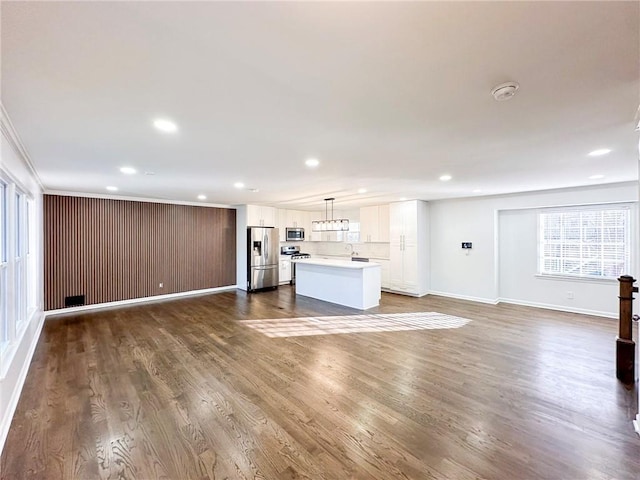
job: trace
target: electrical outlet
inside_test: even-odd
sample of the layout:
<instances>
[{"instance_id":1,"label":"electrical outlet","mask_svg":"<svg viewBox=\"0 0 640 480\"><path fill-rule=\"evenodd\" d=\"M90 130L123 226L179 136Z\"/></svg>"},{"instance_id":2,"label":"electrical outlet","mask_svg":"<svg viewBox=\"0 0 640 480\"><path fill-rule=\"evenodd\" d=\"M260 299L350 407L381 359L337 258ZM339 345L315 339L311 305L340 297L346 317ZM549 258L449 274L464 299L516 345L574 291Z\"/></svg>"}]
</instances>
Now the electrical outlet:
<instances>
[{"instance_id":1,"label":"electrical outlet","mask_svg":"<svg viewBox=\"0 0 640 480\"><path fill-rule=\"evenodd\" d=\"M574 292L570 291L567 291L567 299L574 299Z\"/></svg>"},{"instance_id":2,"label":"electrical outlet","mask_svg":"<svg viewBox=\"0 0 640 480\"><path fill-rule=\"evenodd\" d=\"M159 288L163 288L163 283L159 283Z\"/></svg>"}]
</instances>

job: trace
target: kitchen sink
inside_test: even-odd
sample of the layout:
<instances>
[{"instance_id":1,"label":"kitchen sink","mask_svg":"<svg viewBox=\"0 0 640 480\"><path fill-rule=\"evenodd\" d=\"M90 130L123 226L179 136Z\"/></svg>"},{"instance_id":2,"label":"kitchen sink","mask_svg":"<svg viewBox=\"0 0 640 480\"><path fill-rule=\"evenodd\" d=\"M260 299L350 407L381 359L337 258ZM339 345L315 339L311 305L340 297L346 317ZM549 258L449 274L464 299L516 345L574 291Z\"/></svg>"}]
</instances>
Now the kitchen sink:
<instances>
[{"instance_id":1,"label":"kitchen sink","mask_svg":"<svg viewBox=\"0 0 640 480\"><path fill-rule=\"evenodd\" d=\"M362 262L369 262L369 258L363 257L351 257L352 262L353 261Z\"/></svg>"}]
</instances>

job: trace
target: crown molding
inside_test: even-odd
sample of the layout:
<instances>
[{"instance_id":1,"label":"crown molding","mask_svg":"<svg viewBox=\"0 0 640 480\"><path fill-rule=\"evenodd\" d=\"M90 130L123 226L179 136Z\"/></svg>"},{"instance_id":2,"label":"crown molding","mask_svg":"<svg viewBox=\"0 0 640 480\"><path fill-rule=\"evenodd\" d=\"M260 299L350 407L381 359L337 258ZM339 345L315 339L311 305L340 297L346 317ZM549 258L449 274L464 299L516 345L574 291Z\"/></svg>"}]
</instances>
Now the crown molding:
<instances>
[{"instance_id":1,"label":"crown molding","mask_svg":"<svg viewBox=\"0 0 640 480\"><path fill-rule=\"evenodd\" d=\"M11 146L17 155L33 176L42 190L44 190L43 184L32 162L29 154L21 139L12 123L7 111L2 103L0 101L0 130Z\"/></svg>"},{"instance_id":2,"label":"crown molding","mask_svg":"<svg viewBox=\"0 0 640 480\"><path fill-rule=\"evenodd\" d=\"M107 194L69 191L46 189L43 192L44 195L53 195L101 199L129 201L151 203L158 203L174 205L181 205L201 207L237 209L237 205L222 204L201 202L185 201L160 199L149 197L141 197Z\"/></svg>"}]
</instances>

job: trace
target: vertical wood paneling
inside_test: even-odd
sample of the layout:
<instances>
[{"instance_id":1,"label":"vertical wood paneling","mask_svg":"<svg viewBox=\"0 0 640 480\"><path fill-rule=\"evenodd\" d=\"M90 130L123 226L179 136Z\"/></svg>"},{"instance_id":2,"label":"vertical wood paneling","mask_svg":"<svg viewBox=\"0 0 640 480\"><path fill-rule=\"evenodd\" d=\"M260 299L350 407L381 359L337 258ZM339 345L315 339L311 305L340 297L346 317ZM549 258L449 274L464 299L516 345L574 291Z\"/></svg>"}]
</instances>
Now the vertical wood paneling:
<instances>
[{"instance_id":1,"label":"vertical wood paneling","mask_svg":"<svg viewBox=\"0 0 640 480\"><path fill-rule=\"evenodd\" d=\"M65 296L86 295L86 305L231 285L235 285L235 210L229 209L51 195L44 195L45 275L45 310L63 308Z\"/></svg>"}]
</instances>

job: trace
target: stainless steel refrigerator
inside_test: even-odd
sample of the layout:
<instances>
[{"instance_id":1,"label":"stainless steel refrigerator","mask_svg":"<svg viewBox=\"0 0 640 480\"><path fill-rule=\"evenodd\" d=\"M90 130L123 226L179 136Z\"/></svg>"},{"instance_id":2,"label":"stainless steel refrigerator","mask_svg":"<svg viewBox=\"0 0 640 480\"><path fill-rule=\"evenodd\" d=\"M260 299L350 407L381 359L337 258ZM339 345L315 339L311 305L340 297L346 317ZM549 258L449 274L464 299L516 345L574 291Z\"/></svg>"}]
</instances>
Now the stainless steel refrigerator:
<instances>
[{"instance_id":1,"label":"stainless steel refrigerator","mask_svg":"<svg viewBox=\"0 0 640 480\"><path fill-rule=\"evenodd\" d=\"M279 281L279 233L277 228L267 227L250 227L247 229L248 247L248 260L247 264L248 268L248 291L250 292L267 288L277 288Z\"/></svg>"}]
</instances>

